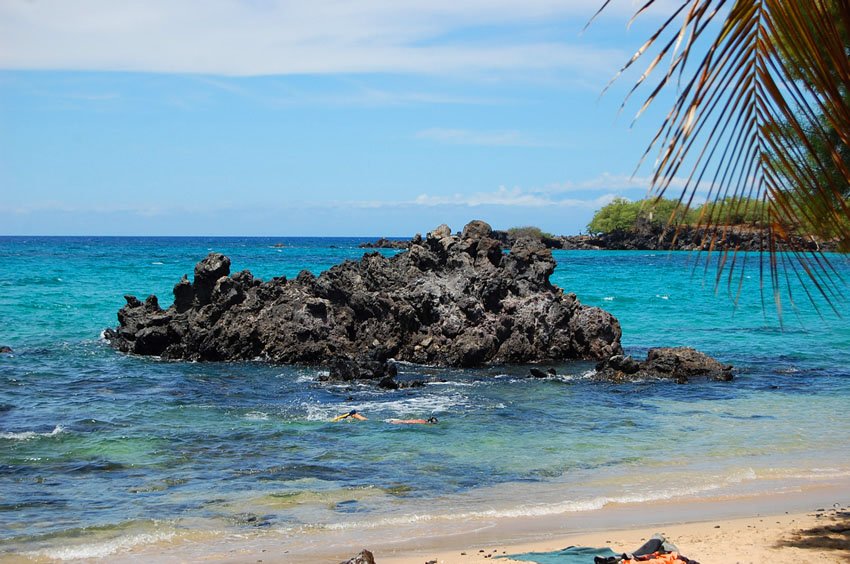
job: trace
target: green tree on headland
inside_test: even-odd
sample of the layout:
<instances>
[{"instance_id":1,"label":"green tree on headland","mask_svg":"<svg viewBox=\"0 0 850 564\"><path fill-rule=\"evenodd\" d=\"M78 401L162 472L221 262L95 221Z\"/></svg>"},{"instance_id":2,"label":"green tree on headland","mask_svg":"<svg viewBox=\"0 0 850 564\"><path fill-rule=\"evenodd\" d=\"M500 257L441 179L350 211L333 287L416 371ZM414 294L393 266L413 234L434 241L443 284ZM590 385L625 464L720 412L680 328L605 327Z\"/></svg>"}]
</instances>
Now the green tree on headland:
<instances>
[{"instance_id":1,"label":"green tree on headland","mask_svg":"<svg viewBox=\"0 0 850 564\"><path fill-rule=\"evenodd\" d=\"M588 232L592 234L608 233L618 230L627 230L632 228L635 224L640 211L639 202L630 202L627 198L618 197L597 212L587 227Z\"/></svg>"},{"instance_id":2,"label":"green tree on headland","mask_svg":"<svg viewBox=\"0 0 850 564\"><path fill-rule=\"evenodd\" d=\"M842 153L850 143L850 106L847 95L850 84L850 60L846 30L850 29L850 3L845 0L682 0L660 27L624 66L625 71L653 49L657 51L632 91L639 89L665 58L671 61L642 104L639 114L667 87L676 88L676 100L646 152L658 151L658 162L652 178L652 191L660 197L676 182L685 185L678 201L690 208L698 187L709 186L708 202L734 199L763 202L760 220L765 226L765 244L770 253L768 264L776 302L779 307L780 265L779 251L790 250L795 260L781 265L785 276L807 278L829 302L845 290L827 261L818 255L807 254L797 239L801 225L816 234L836 237L842 250L850 250L850 209L846 197L850 174ZM703 214L699 221L709 235L727 228L729 221L720 214ZM721 271L735 261L728 248L717 264ZM635 17L656 4L656 0L646 0ZM600 12L611 2L605 0Z\"/></svg>"},{"instance_id":3,"label":"green tree on headland","mask_svg":"<svg viewBox=\"0 0 850 564\"><path fill-rule=\"evenodd\" d=\"M518 227L512 227L507 230L508 235L513 239L528 238L540 240L547 238L550 239L554 238L553 234L542 231L539 227L533 226L522 226Z\"/></svg>"},{"instance_id":4,"label":"green tree on headland","mask_svg":"<svg viewBox=\"0 0 850 564\"><path fill-rule=\"evenodd\" d=\"M691 224L694 217L694 210L687 210L675 200L667 199L645 199L632 202L625 198L619 197L596 212L596 213L587 227L588 232L592 234L609 233L616 230L628 231L634 227L638 219L642 219L656 225L663 225L672 222L678 224Z\"/></svg>"}]
</instances>

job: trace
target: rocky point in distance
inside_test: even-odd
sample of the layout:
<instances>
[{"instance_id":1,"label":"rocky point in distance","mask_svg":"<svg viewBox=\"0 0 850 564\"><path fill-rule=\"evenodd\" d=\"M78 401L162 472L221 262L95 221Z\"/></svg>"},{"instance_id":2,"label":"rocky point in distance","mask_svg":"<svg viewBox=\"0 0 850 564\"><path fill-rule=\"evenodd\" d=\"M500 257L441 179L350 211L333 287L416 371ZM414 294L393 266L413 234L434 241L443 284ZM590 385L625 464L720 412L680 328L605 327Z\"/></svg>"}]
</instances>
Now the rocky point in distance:
<instances>
[{"instance_id":1,"label":"rocky point in distance","mask_svg":"<svg viewBox=\"0 0 850 564\"><path fill-rule=\"evenodd\" d=\"M556 267L552 254L540 241L525 239L514 241L508 252L487 223L473 220L456 236L444 224L423 237L416 235L406 250L390 258L371 252L356 261L348 260L316 276L305 270L291 280L281 277L262 282L246 270L231 275L229 258L212 252L195 266L193 283L185 276L174 288L174 304L163 311L154 295L142 302L133 296L125 296L127 304L118 312L119 327L105 330L105 339L122 352L173 359L213 361L258 359L278 363L329 366L332 379L392 379L395 373L394 360L437 366L470 367L502 363L538 363L577 359L606 361L622 355L620 323L607 311L581 304L575 296L552 285L548 279Z\"/></svg>"},{"instance_id":2,"label":"rocky point in distance","mask_svg":"<svg viewBox=\"0 0 850 564\"><path fill-rule=\"evenodd\" d=\"M759 252L766 248L768 236L765 231L744 226L734 226L718 235L706 228L684 226L677 232L675 228L652 223L643 219L638 219L632 229L619 229L606 233L594 235L574 235L542 236L538 239L547 248L561 250L618 250L687 251L708 250L712 248L721 248L725 245L743 251ZM795 243L799 248L811 251L836 251L838 246L836 241L814 239L810 237L795 237ZM363 242L358 246L365 248L405 249L412 243L408 240L394 239L382 237L372 242ZM492 237L510 247L517 239L510 232L494 230Z\"/></svg>"}]
</instances>

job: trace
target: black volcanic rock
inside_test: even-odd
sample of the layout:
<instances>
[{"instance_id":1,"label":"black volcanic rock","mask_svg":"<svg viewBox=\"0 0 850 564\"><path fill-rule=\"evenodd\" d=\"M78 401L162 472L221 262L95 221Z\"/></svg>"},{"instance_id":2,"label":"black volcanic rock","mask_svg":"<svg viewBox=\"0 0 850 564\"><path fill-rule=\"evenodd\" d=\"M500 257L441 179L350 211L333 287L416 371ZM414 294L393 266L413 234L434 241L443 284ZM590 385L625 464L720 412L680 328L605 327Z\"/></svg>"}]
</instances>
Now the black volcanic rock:
<instances>
[{"instance_id":1,"label":"black volcanic rock","mask_svg":"<svg viewBox=\"0 0 850 564\"><path fill-rule=\"evenodd\" d=\"M767 250L769 235L767 231L759 228L737 225L718 232L703 227L685 226L678 228L662 225L640 218L631 229L614 231L596 236L585 235L563 236L557 237L546 246L567 250L685 250L689 251L725 248L755 252ZM838 243L834 240L821 241L808 237L793 236L794 244L809 251L838 251Z\"/></svg>"},{"instance_id":2,"label":"black volcanic rock","mask_svg":"<svg viewBox=\"0 0 850 564\"><path fill-rule=\"evenodd\" d=\"M192 360L235 360L260 359L275 362L330 366L330 380L369 379L381 380L394 375L389 359L444 366L478 366L491 363L552 361L566 359L607 359L621 352L619 322L602 309L581 305L574 294L566 294L548 281L556 265L549 249L534 240L519 240L507 254L487 223L476 221L466 226L461 235L452 235L448 226L441 226L424 238L413 238L408 250L388 259L376 252L335 266L317 277L305 271L292 280L281 277L263 283L246 271L231 275L229 258L213 252L196 265L192 284L184 277L174 288L175 304L163 311L153 295L143 303L131 295L118 313L119 327L104 334L112 345L123 352Z\"/></svg>"},{"instance_id":3,"label":"black volcanic rock","mask_svg":"<svg viewBox=\"0 0 850 564\"><path fill-rule=\"evenodd\" d=\"M407 249L411 245L411 241L405 240L389 239L381 237L377 241L371 242L365 242L358 244L359 248L386 249ZM420 241L421 243L421 236L417 235Z\"/></svg>"},{"instance_id":4,"label":"black volcanic rock","mask_svg":"<svg viewBox=\"0 0 850 564\"><path fill-rule=\"evenodd\" d=\"M678 347L674 348L654 348L649 350L646 361L638 362L629 356L615 355L596 364L596 376L601 379L617 382L646 379L667 379L682 383L697 379L704 379L724 381L733 380L732 366L723 364L711 357L692 348Z\"/></svg>"},{"instance_id":5,"label":"black volcanic rock","mask_svg":"<svg viewBox=\"0 0 850 564\"><path fill-rule=\"evenodd\" d=\"M373 553L365 549L353 557L345 561L339 564L375 564Z\"/></svg>"},{"instance_id":6,"label":"black volcanic rock","mask_svg":"<svg viewBox=\"0 0 850 564\"><path fill-rule=\"evenodd\" d=\"M763 251L768 248L769 233L764 229L745 225L733 225L719 232L705 227L698 227L687 225L676 227L652 222L644 218L638 218L632 228L614 230L610 232L597 235L574 235L549 237L545 236L538 240L547 248L565 250L649 250L653 251L668 250L705 250L727 248L754 252ZM794 236L793 241L797 247L811 251L839 251L839 242L835 240L821 240L808 236ZM512 246L518 239L508 231L494 231L492 236L506 246Z\"/></svg>"}]
</instances>

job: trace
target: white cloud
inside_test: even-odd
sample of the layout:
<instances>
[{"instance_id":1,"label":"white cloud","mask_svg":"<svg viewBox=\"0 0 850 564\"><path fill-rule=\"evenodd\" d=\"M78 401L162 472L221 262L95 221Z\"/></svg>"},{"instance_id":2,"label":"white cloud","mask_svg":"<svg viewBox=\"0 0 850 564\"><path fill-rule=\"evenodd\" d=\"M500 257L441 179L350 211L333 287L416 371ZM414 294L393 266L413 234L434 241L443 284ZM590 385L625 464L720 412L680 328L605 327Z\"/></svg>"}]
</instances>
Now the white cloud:
<instances>
[{"instance_id":1,"label":"white cloud","mask_svg":"<svg viewBox=\"0 0 850 564\"><path fill-rule=\"evenodd\" d=\"M583 181L569 181L551 184L540 190L540 192L553 194L575 192L600 191L619 191L624 190L641 191L648 195L650 191L652 180L650 176L643 176L605 173L594 178ZM666 197L678 197L681 190L688 186L685 178L675 177L670 184ZM712 186L710 182L704 181L697 184L697 194L707 194Z\"/></svg>"},{"instance_id":2,"label":"white cloud","mask_svg":"<svg viewBox=\"0 0 850 564\"><path fill-rule=\"evenodd\" d=\"M326 91L304 90L293 87L291 83L281 84L264 82L262 88L246 86L245 82L237 78L200 76L191 77L197 82L237 96L252 100L268 107L288 107L307 104L329 106L395 106L421 104L476 105L492 105L508 103L512 100L506 98L456 95L404 89L396 90L376 88L367 82L347 77L339 80L340 86Z\"/></svg>"},{"instance_id":3,"label":"white cloud","mask_svg":"<svg viewBox=\"0 0 850 564\"><path fill-rule=\"evenodd\" d=\"M624 60L622 51L592 48L589 41L576 39L576 33L600 4L600 0L466 0L460 3L455 0L206 0L202 3L176 0L6 0L0 4L0 69L60 69L199 73L230 75L385 72L448 73L509 69L564 68L607 75ZM498 38L474 41L463 36L465 30L502 26L549 24L569 18L570 23L558 37L573 38L577 45L543 39L522 39L523 34L500 33ZM621 17L633 7L616 2L612 12Z\"/></svg>"},{"instance_id":4,"label":"white cloud","mask_svg":"<svg viewBox=\"0 0 850 564\"><path fill-rule=\"evenodd\" d=\"M560 198L555 195L526 190L517 187L510 189L502 187L493 192L481 192L469 194L437 195L421 194L412 203L419 206L467 206L471 207L488 206L535 207L535 208L548 207L577 208L594 209L611 201L617 195L612 193L588 199L572 198Z\"/></svg>"},{"instance_id":5,"label":"white cloud","mask_svg":"<svg viewBox=\"0 0 850 564\"><path fill-rule=\"evenodd\" d=\"M646 176L631 176L623 174L613 174L605 172L594 178L580 181L567 181L550 184L535 191L545 194L558 194L582 192L617 191L643 192L648 193L650 186L650 178Z\"/></svg>"}]
</instances>

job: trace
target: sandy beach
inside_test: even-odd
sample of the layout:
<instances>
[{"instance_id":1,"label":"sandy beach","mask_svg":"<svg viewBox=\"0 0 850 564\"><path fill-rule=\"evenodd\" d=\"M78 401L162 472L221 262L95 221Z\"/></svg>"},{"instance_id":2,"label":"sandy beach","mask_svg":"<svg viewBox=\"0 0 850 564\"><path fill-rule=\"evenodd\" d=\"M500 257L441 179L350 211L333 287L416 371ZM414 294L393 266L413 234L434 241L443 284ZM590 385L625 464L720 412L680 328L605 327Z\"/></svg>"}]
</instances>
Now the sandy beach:
<instances>
[{"instance_id":1,"label":"sandy beach","mask_svg":"<svg viewBox=\"0 0 850 564\"><path fill-rule=\"evenodd\" d=\"M609 547L616 552L636 549L655 533L661 533L678 547L683 555L703 563L827 563L850 562L850 513L846 507L821 508L811 512L768 515L641 528L606 531L554 537L541 541L506 545L492 544L459 550L436 550L390 555L375 554L375 560L381 564L400 564L447 563L476 564L492 562L495 557L519 553L556 551L569 546ZM499 559L504 562L516 562L512 559Z\"/></svg>"},{"instance_id":2,"label":"sandy beach","mask_svg":"<svg viewBox=\"0 0 850 564\"><path fill-rule=\"evenodd\" d=\"M704 500L679 500L642 504L613 504L600 510L581 514L552 516L542 519L502 519L479 523L455 534L439 531L425 523L404 531L388 528L351 535L339 533L315 539L308 550L286 550L271 538L244 544L235 539L221 543L206 543L201 552L188 552L179 543L134 553L118 560L137 562L142 555L169 562L186 561L178 556L191 554L190 561L288 563L345 563L363 549L371 550L376 564L481 564L494 561L516 562L507 555L534 552L553 552L572 546L607 547L617 553L634 551L658 532L679 548L681 554L702 564L821 563L850 562L850 505L845 484L822 488L809 488L786 494Z\"/></svg>"},{"instance_id":3,"label":"sandy beach","mask_svg":"<svg viewBox=\"0 0 850 564\"><path fill-rule=\"evenodd\" d=\"M376 564L480 564L493 561L516 562L505 557L511 554L557 551L571 546L608 547L617 553L635 550L655 534L660 533L679 548L681 554L702 564L821 563L850 562L850 505L845 482L827 487L806 488L785 494L736 497L708 500L675 500L644 504L614 504L597 511L574 516L562 516L540 520L502 520L477 533L435 538L421 537L412 544L408 541L394 547L390 544L372 547ZM327 562L340 562L329 558Z\"/></svg>"}]
</instances>

